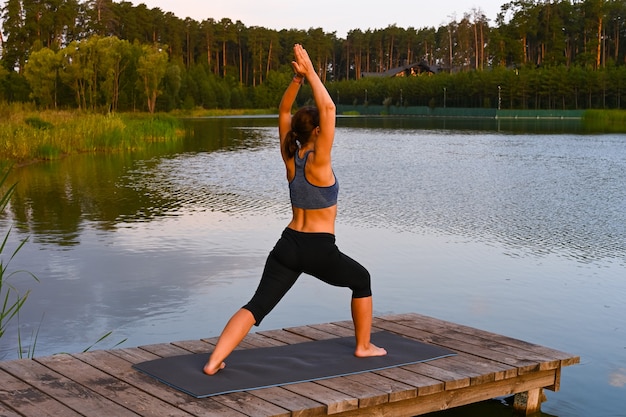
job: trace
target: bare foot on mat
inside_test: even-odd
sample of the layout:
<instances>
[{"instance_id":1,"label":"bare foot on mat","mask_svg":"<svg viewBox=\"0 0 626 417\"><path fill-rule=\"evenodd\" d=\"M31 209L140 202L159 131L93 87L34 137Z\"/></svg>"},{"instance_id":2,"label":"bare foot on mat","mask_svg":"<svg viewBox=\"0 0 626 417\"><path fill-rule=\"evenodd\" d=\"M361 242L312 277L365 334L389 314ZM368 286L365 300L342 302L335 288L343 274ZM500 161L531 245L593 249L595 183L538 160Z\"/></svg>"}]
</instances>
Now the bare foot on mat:
<instances>
[{"instance_id":1,"label":"bare foot on mat","mask_svg":"<svg viewBox=\"0 0 626 417\"><path fill-rule=\"evenodd\" d=\"M361 348L357 347L354 354L357 357L366 357L383 356L387 354L387 352L384 348L378 347L373 344L371 342L367 348Z\"/></svg>"},{"instance_id":2,"label":"bare foot on mat","mask_svg":"<svg viewBox=\"0 0 626 417\"><path fill-rule=\"evenodd\" d=\"M219 371L225 368L226 364L222 361L220 365L216 367L212 367L208 361L207 364L204 366L203 371L205 374L210 375L210 376L215 374Z\"/></svg>"}]
</instances>

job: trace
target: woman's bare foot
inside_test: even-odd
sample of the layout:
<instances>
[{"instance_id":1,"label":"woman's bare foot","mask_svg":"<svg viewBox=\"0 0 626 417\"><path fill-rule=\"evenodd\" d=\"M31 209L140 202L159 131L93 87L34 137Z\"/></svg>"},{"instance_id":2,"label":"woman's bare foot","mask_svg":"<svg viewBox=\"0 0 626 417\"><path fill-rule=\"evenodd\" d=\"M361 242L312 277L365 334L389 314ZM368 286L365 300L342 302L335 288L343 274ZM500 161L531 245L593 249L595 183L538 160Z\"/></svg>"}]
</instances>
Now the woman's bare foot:
<instances>
[{"instance_id":1,"label":"woman's bare foot","mask_svg":"<svg viewBox=\"0 0 626 417\"><path fill-rule=\"evenodd\" d=\"M357 347L354 354L357 357L366 357L383 356L387 354L387 352L384 348L378 347L371 343L365 348Z\"/></svg>"},{"instance_id":2,"label":"woman's bare foot","mask_svg":"<svg viewBox=\"0 0 626 417\"><path fill-rule=\"evenodd\" d=\"M210 376L215 374L219 371L225 368L226 365L223 361L219 366L215 367L211 366L210 362L206 362L208 363L204 366L203 371L205 374L210 375Z\"/></svg>"}]
</instances>

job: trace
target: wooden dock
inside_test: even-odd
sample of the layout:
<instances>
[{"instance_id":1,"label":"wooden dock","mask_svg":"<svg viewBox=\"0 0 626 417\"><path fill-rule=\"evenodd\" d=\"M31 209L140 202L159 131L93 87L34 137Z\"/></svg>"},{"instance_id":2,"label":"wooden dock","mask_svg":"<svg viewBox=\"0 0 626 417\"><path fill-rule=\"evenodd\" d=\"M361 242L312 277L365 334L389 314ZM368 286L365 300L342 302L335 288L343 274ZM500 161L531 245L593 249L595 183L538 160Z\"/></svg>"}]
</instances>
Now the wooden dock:
<instances>
[{"instance_id":1,"label":"wooden dock","mask_svg":"<svg viewBox=\"0 0 626 417\"><path fill-rule=\"evenodd\" d=\"M407 366L349 376L197 399L167 386L131 368L132 364L167 356L211 351L216 339L185 341L130 348L97 351L0 362L0 416L14 417L73 416L226 416L230 417L297 416L415 416L503 396L515 395L514 408L522 414L529 414L539 410L543 397L543 389L558 391L562 367L578 363L579 357L545 347L477 329L416 314L403 314L374 318L374 327L454 350L458 355ZM247 336L240 348L275 346L352 335L352 322L347 321L252 333Z\"/></svg>"}]
</instances>

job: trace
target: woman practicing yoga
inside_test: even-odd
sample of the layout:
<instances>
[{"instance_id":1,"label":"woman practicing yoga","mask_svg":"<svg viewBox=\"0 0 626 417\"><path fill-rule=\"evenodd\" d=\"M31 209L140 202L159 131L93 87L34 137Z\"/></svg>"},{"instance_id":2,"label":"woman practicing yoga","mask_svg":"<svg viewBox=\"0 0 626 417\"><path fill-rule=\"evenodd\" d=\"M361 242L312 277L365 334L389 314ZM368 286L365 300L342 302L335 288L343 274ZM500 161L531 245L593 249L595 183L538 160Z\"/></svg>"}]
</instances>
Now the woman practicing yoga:
<instances>
[{"instance_id":1,"label":"woman practicing yoga","mask_svg":"<svg viewBox=\"0 0 626 417\"><path fill-rule=\"evenodd\" d=\"M294 47L295 60L291 63L296 74L283 95L279 108L279 127L280 147L289 185L293 217L268 257L259 285L252 299L232 316L223 331L216 346L203 370L207 375L212 375L225 367L225 359L238 345L254 325L259 325L263 318L273 309L302 273L306 273L334 286L347 287L352 290L351 309L355 329L356 347L353 355L358 357L381 356L387 353L383 348L376 346L370 342L373 308L369 273L364 267L339 251L335 243L335 221L337 213L337 198L339 185L331 166L331 152L335 131L335 105L316 72L306 50L297 43ZM304 107L291 116L291 110L301 85L306 80L311 86L316 107Z\"/></svg>"}]
</instances>

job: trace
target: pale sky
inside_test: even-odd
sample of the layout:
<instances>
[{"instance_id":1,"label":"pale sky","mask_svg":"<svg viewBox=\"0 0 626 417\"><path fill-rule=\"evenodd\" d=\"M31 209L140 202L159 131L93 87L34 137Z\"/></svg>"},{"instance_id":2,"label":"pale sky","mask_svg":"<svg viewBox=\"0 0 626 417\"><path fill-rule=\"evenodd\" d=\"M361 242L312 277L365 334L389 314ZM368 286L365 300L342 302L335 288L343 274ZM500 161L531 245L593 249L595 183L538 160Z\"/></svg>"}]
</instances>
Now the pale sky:
<instances>
[{"instance_id":1,"label":"pale sky","mask_svg":"<svg viewBox=\"0 0 626 417\"><path fill-rule=\"evenodd\" d=\"M171 12L181 19L189 17L197 21L213 18L218 21L224 18L230 18L233 22L240 21L247 27L259 26L271 29L298 29L321 28L327 33L336 32L337 37L345 38L350 29L383 29L393 24L402 28L440 27L454 20L459 20L467 13L471 14L473 9L480 10L494 25L496 16L502 6L511 0L448 0L402 1L358 0L354 1L340 0L321 0L304 2L293 0L130 0L135 5L143 3L149 8L157 7L166 12Z\"/></svg>"}]
</instances>

